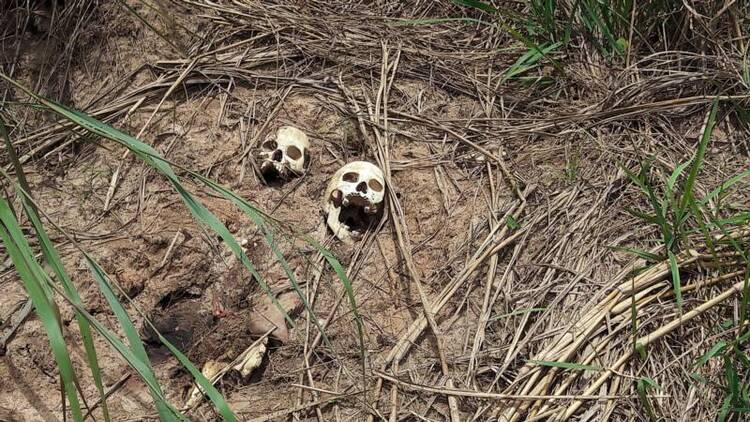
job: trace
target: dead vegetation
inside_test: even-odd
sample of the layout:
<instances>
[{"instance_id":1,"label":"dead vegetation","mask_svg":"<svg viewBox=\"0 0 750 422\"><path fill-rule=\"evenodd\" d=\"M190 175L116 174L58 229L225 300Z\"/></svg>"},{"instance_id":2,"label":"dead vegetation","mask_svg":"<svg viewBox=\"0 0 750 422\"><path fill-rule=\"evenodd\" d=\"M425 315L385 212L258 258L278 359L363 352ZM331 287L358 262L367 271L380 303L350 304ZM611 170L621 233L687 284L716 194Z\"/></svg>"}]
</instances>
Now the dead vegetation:
<instances>
[{"instance_id":1,"label":"dead vegetation","mask_svg":"<svg viewBox=\"0 0 750 422\"><path fill-rule=\"evenodd\" d=\"M747 307L747 187L743 172L748 168L748 4L744 2L610 2L487 2L245 2L200 0L99 2L78 1L12 2L2 7L1 72L37 92L137 136L166 158L195 194L237 238L283 308L296 322L293 329L224 242L194 223L163 176L128 151L68 121L27 106L31 98L3 81L0 111L39 206L111 275L143 339L167 399L179 407L197 421L218 418L210 404L195 402L192 377L159 342L158 330L201 368L208 363L223 376L217 386L241 420L673 420L742 419L748 408ZM0 419L62 419L59 379L41 324L33 317L24 324L17 317L30 307L10 260L5 259L0 306L2 337ZM381 219L354 245L341 244L326 231L320 203L329 179L343 164L356 160L374 161L385 173L387 204ZM157 417L147 389L108 343L96 338L112 420L140 420ZM302 176L276 185L263 183L255 154L268 134L286 124L300 128L309 136L311 164ZM117 323L70 241L56 232L52 236L89 312L115 330ZM229 187L278 222L275 240L266 244L263 229L192 175L207 177ZM293 234L305 234L334 251L354 286L355 307L323 254ZM269 350L252 377L228 370L260 344ZM75 309L60 305L67 338L76 344ZM82 378L82 394L92 406L98 396L91 380ZM5 195L20 211L21 201L4 178ZM82 347L71 351L74 366L86 368ZM290 265L293 276L278 262L275 247ZM155 323L150 329L136 307Z\"/></svg>"}]
</instances>

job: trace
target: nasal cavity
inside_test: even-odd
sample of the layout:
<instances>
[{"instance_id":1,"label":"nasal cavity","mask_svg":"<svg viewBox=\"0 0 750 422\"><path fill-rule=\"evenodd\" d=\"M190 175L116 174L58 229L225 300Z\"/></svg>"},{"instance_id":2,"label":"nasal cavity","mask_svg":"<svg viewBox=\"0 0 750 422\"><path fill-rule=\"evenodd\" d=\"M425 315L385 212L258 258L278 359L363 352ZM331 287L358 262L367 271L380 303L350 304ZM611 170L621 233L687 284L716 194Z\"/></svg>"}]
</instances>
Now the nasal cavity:
<instances>
[{"instance_id":1,"label":"nasal cavity","mask_svg":"<svg viewBox=\"0 0 750 422\"><path fill-rule=\"evenodd\" d=\"M367 187L367 183L363 181L364 182L360 182L356 187L356 190L359 192L363 193L367 193L368 188Z\"/></svg>"},{"instance_id":2,"label":"nasal cavity","mask_svg":"<svg viewBox=\"0 0 750 422\"><path fill-rule=\"evenodd\" d=\"M277 162L281 162L283 153L282 152L280 149L276 149L272 155L272 160Z\"/></svg>"}]
</instances>

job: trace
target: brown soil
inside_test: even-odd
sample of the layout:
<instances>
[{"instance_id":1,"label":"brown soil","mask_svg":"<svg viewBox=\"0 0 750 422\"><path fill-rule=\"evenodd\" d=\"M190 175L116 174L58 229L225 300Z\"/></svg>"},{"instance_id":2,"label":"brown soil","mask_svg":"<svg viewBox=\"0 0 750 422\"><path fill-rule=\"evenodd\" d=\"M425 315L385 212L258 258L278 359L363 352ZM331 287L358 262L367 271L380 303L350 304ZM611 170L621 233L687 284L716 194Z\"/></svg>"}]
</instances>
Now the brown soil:
<instances>
[{"instance_id":1,"label":"brown soil","mask_svg":"<svg viewBox=\"0 0 750 422\"><path fill-rule=\"evenodd\" d=\"M429 328L417 338L406 357L386 371L414 384L445 388L438 348L442 346L454 388L496 393L510 392L523 381L524 366L616 285L616 275L631 264L631 256L611 246L653 247L656 233L625 212L625 206L644 204L617 165L635 168L642 153L658 153L660 164L669 169L692 155L708 103L642 107L628 116L624 108L701 92L687 77L647 98L616 77L628 72L602 63L570 64L563 83L549 88L512 83L493 91L498 75L525 50L508 38L497 39L507 46L501 53L495 46L444 35L457 26L430 30L384 25L376 16L411 17L408 11L347 6L339 19L329 6L248 4L229 14L225 9L157 2L157 9L132 0L126 3L170 38L170 44L114 1L87 7L74 2L78 15L64 16L58 29L48 29L43 21L21 34L18 46L0 45L0 66L19 81L62 103L87 111L150 144L173 163L217 180L287 226L328 246L349 270L364 327L369 401L355 392L363 387L358 339L348 301L334 309L344 289L330 267L321 266L317 251L297 238L275 238L322 322L332 319L324 341L305 359L317 331L260 231L241 211L185 178L186 184L246 247L249 258L297 324L289 328L263 291L216 235L198 226L167 180L113 143L77 132L45 130L55 117L17 106L4 112L21 155L29 154L25 167L40 208L90 252L122 290L121 295L141 334L168 399L182 407L192 385L190 376L144 323L144 315L200 368L207 360L230 362L264 333L278 324L262 366L247 380L233 373L218 384L233 410L244 419L260 417L341 393L341 399L293 413L298 419L364 420L370 415L387 418L397 402L394 420L450 420L447 396L378 382L376 370L424 311L415 278L420 278L430 302L468 265L492 228L508 225L507 213L520 203L500 167L470 145L479 145L502 159L527 197L514 240L465 280L435 317L441 328L440 345ZM602 386L600 393L623 396L617 400L588 402L578 416L624 420L643 411L627 376L654 376L668 399L658 401L662 414L697 420L715 411L723 396L720 388L688 383L684 371L711 345L703 340L716 335L715 325L733 312L729 302L673 334L649 358L662 366L630 364L621 380ZM321 200L330 176L348 161L379 161L377 132L382 138L386 126L391 188L404 212L398 226L406 232L415 275L406 263L392 211L384 213L385 224L353 247L340 243L326 230ZM58 373L41 323L33 316L19 328L0 361L0 420L62 420ZM311 164L304 176L268 185L256 176L253 152L266 135L282 125L295 125L311 137ZM107 343L98 336L96 340L106 386L132 374L108 401L114 421L156 418L146 387ZM749 164L730 117L717 130L698 189L704 193ZM57 232L62 257L90 313L116 331L117 323L78 251ZM65 333L88 403L97 401L72 309L62 305ZM27 296L7 259L0 285L0 319L10 318ZM457 401L462 420L485 420L513 403L464 396ZM398 71L387 74L388 108L375 113L384 56ZM596 360L605 368L627 347L629 327ZM674 305L664 304L643 322L643 333L674 316ZM209 52L176 89L165 95L193 58ZM209 403L189 411L193 420L217 419ZM686 307L692 308L722 289L686 296ZM580 394L594 375L585 374L568 388L569 394ZM710 380L721 376L721 365L713 361L702 370ZM109 206L105 207L112 176L119 169L119 180ZM429 6L423 12L435 17L455 10ZM260 41L214 52L257 35ZM25 98L8 90L8 99L22 102ZM735 207L747 207L747 200L737 197ZM21 25L10 11L5 20Z\"/></svg>"}]
</instances>

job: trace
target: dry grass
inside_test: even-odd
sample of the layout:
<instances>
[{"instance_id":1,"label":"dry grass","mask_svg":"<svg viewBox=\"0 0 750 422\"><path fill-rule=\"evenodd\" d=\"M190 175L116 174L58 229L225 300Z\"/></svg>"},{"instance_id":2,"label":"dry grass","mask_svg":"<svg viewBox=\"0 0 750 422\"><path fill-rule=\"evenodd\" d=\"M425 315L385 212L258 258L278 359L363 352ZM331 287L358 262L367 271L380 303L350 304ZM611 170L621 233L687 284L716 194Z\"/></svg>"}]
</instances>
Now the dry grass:
<instances>
[{"instance_id":1,"label":"dry grass","mask_svg":"<svg viewBox=\"0 0 750 422\"><path fill-rule=\"evenodd\" d=\"M733 225L724 231L711 224L748 208L747 186L741 179L728 196L707 201L706 234L694 220L676 253L683 304L679 310L660 232L626 211L647 209L648 202L622 169L634 170L651 158L650 180L666 179L678 165L694 156L712 100L719 99L719 113L693 192L699 199L748 166L749 76L747 2L739 1L720 6L660 1L662 26L636 12L620 23L627 44L621 55L607 52L574 26L572 39L510 79L507 70L532 49L497 22L525 29L512 17L529 11L523 3L497 3L498 15L452 2L251 2L167 0L93 6L84 1L66 1L57 26L35 33L24 23L31 10L11 1L0 48L2 71L40 92L139 136L177 164L232 186L289 227L312 234L337 252L354 284L365 327L365 367L360 360L350 306L320 257L286 241L283 253L300 258L308 298L332 341L327 343L306 311L299 317L290 342L277 348L262 379L223 385L229 405L247 419L390 420L708 420L729 408L728 416L742 419L743 401L731 384L747 385L745 287L747 230ZM113 151L69 123L53 121L21 103L28 99L2 84L0 115L10 126L13 141L38 190L55 181L57 190L79 193L70 176L90 166L99 174L82 206L93 214L78 223L53 200L40 202L89 248L105 255L110 241L142 239L157 220L182 217L169 209L151 174L120 149ZM321 232L317 219L303 219L288 198L314 197L328 170L356 158L377 162L387 175L389 208L380 224L354 248L344 248ZM313 173L274 191L256 180L252 153L268 130L281 121L301 126L317 146ZM213 254L170 231L157 272L169 274L174 247ZM192 125L204 129L201 140L239 140L216 153L187 141ZM700 366L698 359L720 341L733 345ZM147 290L138 303L148 310L165 294ZM201 190L201 195L228 220L233 218L220 201ZM622 247L650 251L654 263L622 251ZM533 42L559 41L561 34L538 33ZM207 405L190 414L198 420L214 417ZM0 288L14 285L14 273L5 271ZM41 45L51 49L46 62L33 53ZM572 13L573 2L560 2L559 16ZM153 410L143 405L132 418L153 416ZM18 327L8 304L0 315ZM164 216L148 214L155 204L164 205ZM203 365L205 354L187 354ZM176 274L184 279L204 268ZM640 389L646 379L659 388ZM263 261L263 249L250 259ZM200 284L201 296L211 288Z\"/></svg>"}]
</instances>

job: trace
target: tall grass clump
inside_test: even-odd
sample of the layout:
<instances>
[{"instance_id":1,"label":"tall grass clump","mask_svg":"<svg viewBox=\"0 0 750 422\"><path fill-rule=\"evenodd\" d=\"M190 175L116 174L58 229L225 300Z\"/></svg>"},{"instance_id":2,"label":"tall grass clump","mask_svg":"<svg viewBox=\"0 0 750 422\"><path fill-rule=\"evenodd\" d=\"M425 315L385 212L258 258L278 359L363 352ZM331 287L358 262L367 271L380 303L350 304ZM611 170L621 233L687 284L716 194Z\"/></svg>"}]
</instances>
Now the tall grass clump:
<instances>
[{"instance_id":1,"label":"tall grass clump","mask_svg":"<svg viewBox=\"0 0 750 422\"><path fill-rule=\"evenodd\" d=\"M624 0L601 1L597 0L527 0L524 24L530 35L541 41L557 42L583 41L592 45L607 59L624 59L630 51L639 51L647 54L659 51L674 50L690 51L731 47L737 26L732 21L742 20L741 9L730 8L721 2L700 2L689 5L679 0L650 0L644 1ZM705 25L699 19L717 16L719 12L726 13L726 20ZM707 35L714 41L710 43L704 42Z\"/></svg>"},{"instance_id":2,"label":"tall grass clump","mask_svg":"<svg viewBox=\"0 0 750 422\"><path fill-rule=\"evenodd\" d=\"M578 51L581 43L591 45L606 61L619 62L628 62L629 57L635 53L649 54L661 51L688 51L711 53L742 46L736 42L743 37L743 6L730 7L721 2L701 2L690 6L680 0L649 0L641 2L633 0L614 0L610 1L592 0L528 0L511 5L497 6L489 1L471 0L451 0L457 7L458 15L435 18L408 20L403 24L439 24L449 22L462 22L466 24L480 24L496 26L526 47L529 53L541 54L559 71L563 71L563 64L551 55L551 51L566 50L570 45L571 51ZM727 19L709 22L710 17L717 16L721 11ZM543 51L550 46L556 46L549 51ZM706 22L696 22L703 18Z\"/></svg>"},{"instance_id":3,"label":"tall grass clump","mask_svg":"<svg viewBox=\"0 0 750 422\"><path fill-rule=\"evenodd\" d=\"M639 188L649 204L650 210L645 212L637 209L627 209L630 213L646 223L657 227L666 256L660 258L667 259L671 270L675 297L678 308L682 311L682 295L680 289L680 278L676 255L682 243L692 231L690 223L694 223L694 227L700 227L706 235L706 241L710 244L711 240L707 233L703 215L694 192L697 176L703 165L706 150L716 123L716 115L718 108L718 101L714 101L706 121L696 152L691 158L675 167L669 176L661 181L659 187L652 178L651 166L656 157L649 158L641 164L640 172L634 173L623 167L624 171L632 182ZM688 176L682 176L687 169ZM641 251L640 256L647 255Z\"/></svg>"},{"instance_id":4,"label":"tall grass clump","mask_svg":"<svg viewBox=\"0 0 750 422\"><path fill-rule=\"evenodd\" d=\"M645 223L657 229L663 253L655 254L635 249L629 251L651 262L668 260L673 289L678 311L682 313L681 277L676 255L691 247L699 240L705 241L705 248L713 254L717 271L729 272L716 251L720 248L731 248L736 254L740 265L744 265L744 282L739 305L739 319L731 324L736 327L734 339L716 341L696 362L692 368L691 379L701 383L709 383L696 371L713 359L720 359L723 363L725 397L716 420L727 420L731 416L750 412L747 378L750 374L750 359L745 352L750 335L749 313L750 307L750 259L747 246L730 232L746 227L750 221L750 212L725 213L721 208L722 198L728 194L733 186L750 175L750 170L746 170L728 179L704 196L699 197L695 188L697 180L704 166L706 151L716 124L719 102L715 99L708 114L695 152L690 159L676 166L666 178L656 178L653 164L655 157L645 159L637 173L624 169L631 182L638 188L648 204L648 209L628 209L630 213ZM650 383L640 383L638 393L650 419L654 417L653 408L645 399L645 389L655 387ZM631 318L634 334L637 329L637 311L634 301ZM645 358L646 351L634 343L638 355ZM716 234L723 235L721 243L716 242Z\"/></svg>"}]
</instances>

